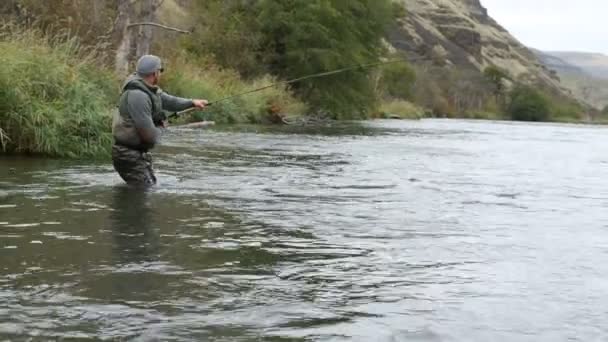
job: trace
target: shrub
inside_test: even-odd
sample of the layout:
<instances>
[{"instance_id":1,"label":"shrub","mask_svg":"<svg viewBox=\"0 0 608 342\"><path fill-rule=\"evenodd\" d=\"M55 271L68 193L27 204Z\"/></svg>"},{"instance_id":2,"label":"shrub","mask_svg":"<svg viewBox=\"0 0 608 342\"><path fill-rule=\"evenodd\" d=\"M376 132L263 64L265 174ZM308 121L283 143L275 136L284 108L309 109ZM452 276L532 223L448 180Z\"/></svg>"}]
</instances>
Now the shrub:
<instances>
[{"instance_id":1,"label":"shrub","mask_svg":"<svg viewBox=\"0 0 608 342\"><path fill-rule=\"evenodd\" d=\"M510 103L508 108L508 112L511 116L511 120L526 121L545 121L549 119L550 108L548 100L537 90L529 86L519 85L513 89L510 95Z\"/></svg>"},{"instance_id":2,"label":"shrub","mask_svg":"<svg viewBox=\"0 0 608 342\"><path fill-rule=\"evenodd\" d=\"M413 90L416 79L416 73L407 63L403 62L384 65L382 69L381 83L383 90L384 96L398 99L411 100L413 97Z\"/></svg>"},{"instance_id":3,"label":"shrub","mask_svg":"<svg viewBox=\"0 0 608 342\"><path fill-rule=\"evenodd\" d=\"M553 119L561 121L576 121L582 119L582 115L585 111L580 105L571 101L565 101L557 99L554 99L550 106Z\"/></svg>"},{"instance_id":4,"label":"shrub","mask_svg":"<svg viewBox=\"0 0 608 342\"><path fill-rule=\"evenodd\" d=\"M385 52L384 37L393 19L392 13L393 7L391 1L383 0L330 1L312 0L278 1L270 0L256 1L257 19L263 36L262 41L264 60L270 67L272 74L288 79L378 61ZM297 94L315 109L326 110L333 114L334 119L364 119L377 104L369 69L359 69L322 78L310 79L294 85Z\"/></svg>"},{"instance_id":5,"label":"shrub","mask_svg":"<svg viewBox=\"0 0 608 342\"><path fill-rule=\"evenodd\" d=\"M110 111L117 95L117 82L110 73L97 67L94 62L95 56L85 53L73 39L57 39L53 41L37 32L17 30L13 27L3 26L0 38L0 101L0 147L3 152L10 153L15 152L67 157L107 157L112 143Z\"/></svg>"}]
</instances>

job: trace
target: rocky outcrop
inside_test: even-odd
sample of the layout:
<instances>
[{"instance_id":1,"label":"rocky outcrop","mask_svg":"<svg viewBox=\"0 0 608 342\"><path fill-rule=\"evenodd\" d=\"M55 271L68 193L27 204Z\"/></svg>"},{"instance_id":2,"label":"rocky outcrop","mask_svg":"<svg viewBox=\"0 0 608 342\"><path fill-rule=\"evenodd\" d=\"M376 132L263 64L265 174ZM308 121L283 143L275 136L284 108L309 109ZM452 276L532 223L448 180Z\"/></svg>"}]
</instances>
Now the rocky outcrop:
<instances>
[{"instance_id":1,"label":"rocky outcrop","mask_svg":"<svg viewBox=\"0 0 608 342\"><path fill-rule=\"evenodd\" d=\"M478 0L396 0L405 6L407 15L400 21L400 25L390 34L390 43L399 50L403 50L414 58L427 57L435 62L482 71L486 66L495 65L506 70L514 77L530 82L539 82L561 92L568 93L561 85L558 77L553 74L540 62L535 54L515 39L512 35L489 16L487 11Z\"/></svg>"}]
</instances>

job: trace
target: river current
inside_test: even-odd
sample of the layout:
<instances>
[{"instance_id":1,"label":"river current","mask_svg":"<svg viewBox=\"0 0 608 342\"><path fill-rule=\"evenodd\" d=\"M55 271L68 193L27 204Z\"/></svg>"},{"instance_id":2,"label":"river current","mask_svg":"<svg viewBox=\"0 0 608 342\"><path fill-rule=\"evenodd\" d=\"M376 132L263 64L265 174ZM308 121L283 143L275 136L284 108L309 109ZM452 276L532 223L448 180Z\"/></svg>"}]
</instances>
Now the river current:
<instances>
[{"instance_id":1,"label":"river current","mask_svg":"<svg viewBox=\"0 0 608 342\"><path fill-rule=\"evenodd\" d=\"M312 129L250 127L231 131L212 131L172 128L153 155L160 184L146 193L125 187L109 164L32 158L0 158L0 339L21 340L75 339L164 341L608 341L608 128L594 126L446 120L416 121L375 121Z\"/></svg>"}]
</instances>

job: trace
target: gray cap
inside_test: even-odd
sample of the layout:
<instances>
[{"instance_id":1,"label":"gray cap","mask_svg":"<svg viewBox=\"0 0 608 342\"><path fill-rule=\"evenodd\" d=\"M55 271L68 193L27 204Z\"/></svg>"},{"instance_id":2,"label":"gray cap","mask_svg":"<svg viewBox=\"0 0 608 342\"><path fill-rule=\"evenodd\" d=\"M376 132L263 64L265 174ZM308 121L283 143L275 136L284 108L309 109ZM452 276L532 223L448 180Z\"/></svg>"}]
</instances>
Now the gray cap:
<instances>
[{"instance_id":1,"label":"gray cap","mask_svg":"<svg viewBox=\"0 0 608 342\"><path fill-rule=\"evenodd\" d=\"M161 59L159 57L152 55L144 55L139 59L137 63L136 70L137 74L143 76L151 74L159 70L163 71Z\"/></svg>"}]
</instances>

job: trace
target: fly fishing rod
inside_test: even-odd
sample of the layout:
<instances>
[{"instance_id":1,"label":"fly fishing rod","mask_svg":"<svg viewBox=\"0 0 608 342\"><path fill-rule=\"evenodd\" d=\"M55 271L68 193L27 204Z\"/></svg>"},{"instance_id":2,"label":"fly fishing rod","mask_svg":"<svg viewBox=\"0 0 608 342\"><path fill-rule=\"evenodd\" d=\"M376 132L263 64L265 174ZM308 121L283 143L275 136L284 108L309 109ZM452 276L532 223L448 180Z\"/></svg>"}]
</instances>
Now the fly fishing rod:
<instances>
[{"instance_id":1,"label":"fly fishing rod","mask_svg":"<svg viewBox=\"0 0 608 342\"><path fill-rule=\"evenodd\" d=\"M208 103L206 106L210 106L220 102L223 102L238 97L254 93L278 86L283 85L288 85L310 79L325 77L350 71L360 69L362 70L390 64L413 61L428 58L420 57L422 58L406 59L397 59L381 62L372 63L353 66L338 69L330 71L324 72L303 76L289 80L276 82L269 85L224 97ZM191 108L180 112L173 113L170 117L176 117L198 109L196 108Z\"/></svg>"}]
</instances>

